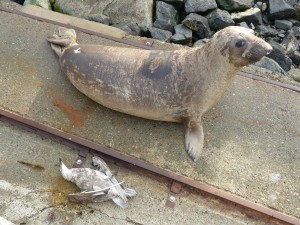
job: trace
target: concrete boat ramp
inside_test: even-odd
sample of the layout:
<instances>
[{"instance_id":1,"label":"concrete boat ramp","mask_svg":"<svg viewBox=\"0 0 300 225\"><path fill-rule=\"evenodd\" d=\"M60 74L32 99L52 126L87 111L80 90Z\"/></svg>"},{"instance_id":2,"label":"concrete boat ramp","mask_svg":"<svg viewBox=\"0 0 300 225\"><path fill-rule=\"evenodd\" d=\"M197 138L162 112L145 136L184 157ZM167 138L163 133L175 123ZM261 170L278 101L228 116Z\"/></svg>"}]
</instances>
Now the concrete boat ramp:
<instances>
[{"instance_id":1,"label":"concrete boat ramp","mask_svg":"<svg viewBox=\"0 0 300 225\"><path fill-rule=\"evenodd\" d=\"M182 125L141 119L110 110L97 104L80 93L72 86L60 69L57 57L45 39L57 29L57 25L42 22L11 13L0 11L0 50L0 109L13 114L96 144L112 148L115 152L140 161L197 181L275 210L291 217L294 225L300 222L300 96L298 92L239 76L219 104L204 117L205 143L205 151L203 157L195 163L190 161L185 152L183 142L184 134ZM16 224L215 224L286 224L271 218L260 215L252 216L234 205L186 188L176 198L175 208L165 207L170 191L169 184L115 164L108 164L128 186L136 189L138 195L130 200L128 209L122 209L110 202L87 204L75 204L67 201L66 194L78 191L74 185L62 179L59 173L58 159L62 157L70 167L75 162L78 154L71 148L44 138L2 121L0 127L0 215ZM78 42L85 43L125 46L130 47L124 44L84 33L78 32ZM160 44L155 42L153 47L162 49L179 48L174 45ZM31 168L19 161L42 165L43 169ZM132 39L113 29L110 35L119 34L125 39ZM36 8L21 8L28 13L36 13ZM91 154L89 154L84 166L91 167ZM136 40L144 44L144 37ZM105 32L109 34L111 28L107 27ZM46 18L48 13L39 13ZM65 21L61 15L60 23Z\"/></svg>"}]
</instances>

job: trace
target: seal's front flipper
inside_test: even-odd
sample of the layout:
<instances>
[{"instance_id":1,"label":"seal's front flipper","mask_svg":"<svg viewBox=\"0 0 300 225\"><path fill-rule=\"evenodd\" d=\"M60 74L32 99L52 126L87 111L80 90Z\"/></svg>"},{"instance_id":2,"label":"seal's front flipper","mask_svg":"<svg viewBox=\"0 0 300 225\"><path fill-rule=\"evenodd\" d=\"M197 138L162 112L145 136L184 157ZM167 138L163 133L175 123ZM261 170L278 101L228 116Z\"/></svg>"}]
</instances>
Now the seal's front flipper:
<instances>
[{"instance_id":1,"label":"seal's front flipper","mask_svg":"<svg viewBox=\"0 0 300 225\"><path fill-rule=\"evenodd\" d=\"M187 124L187 126L185 136L185 145L186 151L189 156L193 161L197 161L201 155L203 148L204 143L204 139L203 128L201 122L195 122L189 121Z\"/></svg>"},{"instance_id":2,"label":"seal's front flipper","mask_svg":"<svg viewBox=\"0 0 300 225\"><path fill-rule=\"evenodd\" d=\"M51 36L47 37L47 39L51 44L52 49L53 49L58 56L62 56L61 55L64 49L70 46L78 44L76 42L76 34L75 30L72 29L68 29L63 27L59 27L58 30L58 34L55 34Z\"/></svg>"}]
</instances>

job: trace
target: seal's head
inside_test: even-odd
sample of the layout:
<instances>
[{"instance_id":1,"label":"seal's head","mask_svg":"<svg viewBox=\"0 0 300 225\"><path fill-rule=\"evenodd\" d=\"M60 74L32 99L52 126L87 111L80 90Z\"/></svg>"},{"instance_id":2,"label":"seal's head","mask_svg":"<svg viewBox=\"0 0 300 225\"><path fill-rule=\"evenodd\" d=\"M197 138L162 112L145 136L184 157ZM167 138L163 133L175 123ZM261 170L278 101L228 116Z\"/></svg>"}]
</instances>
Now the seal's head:
<instances>
[{"instance_id":1,"label":"seal's head","mask_svg":"<svg viewBox=\"0 0 300 225\"><path fill-rule=\"evenodd\" d=\"M215 42L219 44L218 48L223 56L228 57L230 63L237 67L242 67L256 62L260 60L264 56L268 54L272 51L272 47L268 43L261 39L255 36L253 30L241 27L235 26L230 26L223 29L215 34L213 38Z\"/></svg>"}]
</instances>

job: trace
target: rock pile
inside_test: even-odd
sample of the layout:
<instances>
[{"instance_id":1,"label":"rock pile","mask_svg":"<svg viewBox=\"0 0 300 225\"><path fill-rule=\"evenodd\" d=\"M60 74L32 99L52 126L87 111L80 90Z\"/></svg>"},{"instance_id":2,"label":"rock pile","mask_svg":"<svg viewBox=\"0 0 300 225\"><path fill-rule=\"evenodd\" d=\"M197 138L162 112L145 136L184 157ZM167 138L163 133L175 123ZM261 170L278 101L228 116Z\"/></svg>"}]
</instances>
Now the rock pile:
<instances>
[{"instance_id":1,"label":"rock pile","mask_svg":"<svg viewBox=\"0 0 300 225\"><path fill-rule=\"evenodd\" d=\"M34 4L60 12L115 26L120 28L132 35L140 35L154 38L163 41L192 46L198 46L205 43L215 32L225 27L233 25L242 26L255 30L256 34L264 39L272 45L274 50L268 57L257 64L258 65L284 74L291 69L292 65L296 67L300 67L299 39L300 40L300 0L190 0L84 0L80 1L66 0L25 0L25 4Z\"/></svg>"},{"instance_id":2,"label":"rock pile","mask_svg":"<svg viewBox=\"0 0 300 225\"><path fill-rule=\"evenodd\" d=\"M296 0L271 0L267 1L241 0L157 0L156 5L153 27L149 29L151 37L159 39L163 41L170 41L174 43L198 46L207 42L207 39L211 37L215 32L227 26L236 25L254 29L257 35L265 39L273 46L273 52L256 65L267 68L273 71L284 73L290 70L293 64L298 68L300 64L299 55L300 3Z\"/></svg>"}]
</instances>

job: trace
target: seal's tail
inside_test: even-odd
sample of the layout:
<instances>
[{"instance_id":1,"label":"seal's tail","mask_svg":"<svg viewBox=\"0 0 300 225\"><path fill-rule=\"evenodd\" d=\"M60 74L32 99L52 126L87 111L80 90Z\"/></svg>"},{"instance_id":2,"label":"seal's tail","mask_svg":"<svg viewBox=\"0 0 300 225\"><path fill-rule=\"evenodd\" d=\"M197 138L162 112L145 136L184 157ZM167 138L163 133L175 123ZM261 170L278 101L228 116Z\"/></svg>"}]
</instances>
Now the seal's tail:
<instances>
[{"instance_id":1,"label":"seal's tail","mask_svg":"<svg viewBox=\"0 0 300 225\"><path fill-rule=\"evenodd\" d=\"M64 49L70 46L78 44L76 42L76 33L74 29L68 29L63 27L59 27L58 30L58 34L55 34L51 36L47 37L47 39L51 44L51 46L52 48L59 57L62 55Z\"/></svg>"}]
</instances>

